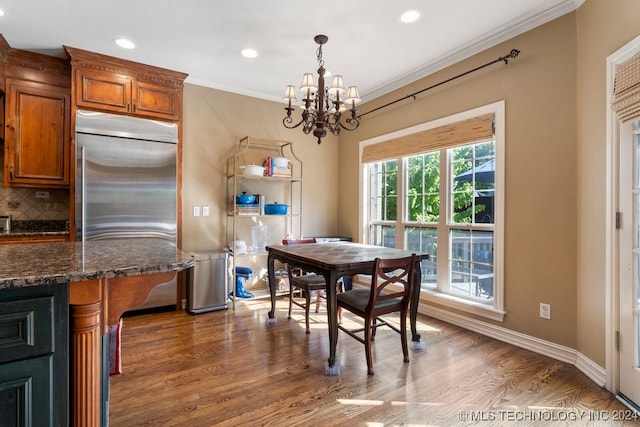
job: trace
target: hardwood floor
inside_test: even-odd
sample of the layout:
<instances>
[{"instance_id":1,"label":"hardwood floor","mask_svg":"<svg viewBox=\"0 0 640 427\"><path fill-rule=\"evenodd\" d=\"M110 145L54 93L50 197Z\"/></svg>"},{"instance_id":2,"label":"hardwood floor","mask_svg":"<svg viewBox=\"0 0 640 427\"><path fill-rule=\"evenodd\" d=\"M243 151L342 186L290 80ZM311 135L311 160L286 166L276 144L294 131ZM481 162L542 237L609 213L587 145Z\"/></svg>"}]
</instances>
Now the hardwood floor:
<instances>
[{"instance_id":1,"label":"hardwood floor","mask_svg":"<svg viewBox=\"0 0 640 427\"><path fill-rule=\"evenodd\" d=\"M340 332L336 357L341 369L340 375L332 377L324 375L324 363L328 356L328 335L325 328L326 312L313 315L310 334L305 334L303 312L297 309L292 320L287 320L287 300L277 301L277 325L266 325L269 300L245 300L229 310L192 315L182 312L167 312L125 317L122 333L122 374L110 378L110 426L260 426L265 425L348 426L557 425L560 420L565 425L636 425L632 422L611 422L622 415L631 420L630 412L606 390L599 387L573 366L424 316L419 318L418 328L428 348L423 352L410 351L410 363L403 363L399 335L387 328L379 328L374 346L374 375L368 377L363 345ZM344 322L351 321L346 313Z\"/></svg>"}]
</instances>

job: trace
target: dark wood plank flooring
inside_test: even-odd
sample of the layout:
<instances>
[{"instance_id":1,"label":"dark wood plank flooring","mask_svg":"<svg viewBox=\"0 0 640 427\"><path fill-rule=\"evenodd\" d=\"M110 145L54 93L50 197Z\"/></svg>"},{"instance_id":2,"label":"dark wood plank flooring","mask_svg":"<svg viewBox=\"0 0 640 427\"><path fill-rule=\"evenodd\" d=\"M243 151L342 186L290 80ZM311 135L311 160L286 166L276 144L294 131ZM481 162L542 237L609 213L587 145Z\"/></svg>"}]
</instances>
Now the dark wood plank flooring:
<instances>
[{"instance_id":1,"label":"dark wood plank flooring","mask_svg":"<svg viewBox=\"0 0 640 427\"><path fill-rule=\"evenodd\" d=\"M324 363L328 356L328 338L325 312L313 315L311 334L305 334L303 313L297 309L293 320L287 320L287 300L277 302L277 325L266 325L269 300L244 300L233 309L196 315L173 311L125 317L122 335L122 374L110 378L110 426L298 426L428 426L479 425L638 425L633 422L613 422L614 417L629 412L612 394L596 385L573 366L424 316L420 316L418 327L428 349L423 352L410 352L411 362L403 364L399 335L387 328L380 328L374 346L375 375L367 376L363 345L343 333L339 335L337 357L341 370L340 376L324 375ZM345 322L352 322L345 313Z\"/></svg>"}]
</instances>

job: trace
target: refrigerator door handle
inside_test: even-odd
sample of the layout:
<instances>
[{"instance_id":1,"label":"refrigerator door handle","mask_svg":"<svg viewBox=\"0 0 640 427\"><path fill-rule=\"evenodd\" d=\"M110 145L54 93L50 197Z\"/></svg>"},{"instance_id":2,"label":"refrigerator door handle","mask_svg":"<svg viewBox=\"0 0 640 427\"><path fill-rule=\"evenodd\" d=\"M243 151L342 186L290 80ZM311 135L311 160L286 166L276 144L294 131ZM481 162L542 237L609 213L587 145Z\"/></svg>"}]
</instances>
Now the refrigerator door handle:
<instances>
[{"instance_id":1,"label":"refrigerator door handle","mask_svg":"<svg viewBox=\"0 0 640 427\"><path fill-rule=\"evenodd\" d=\"M86 197L86 159L86 146L82 145L80 154L81 156L81 169L80 190L82 203L79 205L81 208L81 241L85 243L86 223L86 210L84 204Z\"/></svg>"}]
</instances>

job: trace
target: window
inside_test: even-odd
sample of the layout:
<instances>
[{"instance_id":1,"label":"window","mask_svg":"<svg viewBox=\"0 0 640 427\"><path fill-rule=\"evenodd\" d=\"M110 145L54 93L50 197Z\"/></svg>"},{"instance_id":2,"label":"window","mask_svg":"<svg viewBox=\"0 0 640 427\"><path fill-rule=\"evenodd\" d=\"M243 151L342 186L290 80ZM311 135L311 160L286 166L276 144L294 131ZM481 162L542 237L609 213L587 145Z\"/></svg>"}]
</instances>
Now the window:
<instances>
[{"instance_id":1,"label":"window","mask_svg":"<svg viewBox=\"0 0 640 427\"><path fill-rule=\"evenodd\" d=\"M498 320L503 319L501 270L502 260L502 199L504 103L498 103L362 143L363 239L366 243L430 253L431 258L422 262L421 289L424 298Z\"/></svg>"}]
</instances>

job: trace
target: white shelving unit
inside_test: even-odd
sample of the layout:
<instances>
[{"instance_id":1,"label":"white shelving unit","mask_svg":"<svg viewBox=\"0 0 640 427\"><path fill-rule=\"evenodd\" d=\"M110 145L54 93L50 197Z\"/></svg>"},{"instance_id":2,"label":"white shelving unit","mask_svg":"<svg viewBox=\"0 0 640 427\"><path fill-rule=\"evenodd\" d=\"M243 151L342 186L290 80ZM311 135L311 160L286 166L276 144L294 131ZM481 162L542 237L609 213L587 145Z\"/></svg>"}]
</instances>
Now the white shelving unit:
<instances>
[{"instance_id":1,"label":"white shelving unit","mask_svg":"<svg viewBox=\"0 0 640 427\"><path fill-rule=\"evenodd\" d=\"M248 250L246 254L231 253L232 282L233 306L240 299L236 298L235 274L236 266L244 266L253 269L253 277L245 282L245 289L253 293L257 298L269 296L266 279L267 265L267 253L264 248L254 247L252 227L267 227L268 233L267 244L278 244L285 238L298 238L302 236L302 161L295 155L291 142L244 137L240 140L236 153L227 159L227 217L226 236L229 247L234 248L234 242L241 240L245 242ZM288 205L287 215L274 215L238 213L235 196L244 192L251 195L263 196L263 204L275 203ZM292 177L250 176L244 175L241 166L252 165L262 166L266 157L283 157L288 159Z\"/></svg>"}]
</instances>

